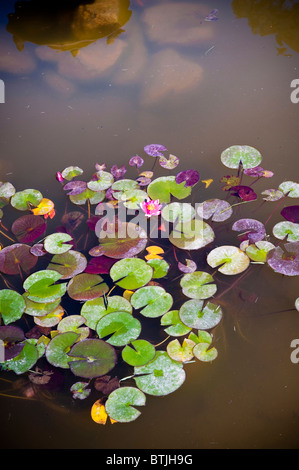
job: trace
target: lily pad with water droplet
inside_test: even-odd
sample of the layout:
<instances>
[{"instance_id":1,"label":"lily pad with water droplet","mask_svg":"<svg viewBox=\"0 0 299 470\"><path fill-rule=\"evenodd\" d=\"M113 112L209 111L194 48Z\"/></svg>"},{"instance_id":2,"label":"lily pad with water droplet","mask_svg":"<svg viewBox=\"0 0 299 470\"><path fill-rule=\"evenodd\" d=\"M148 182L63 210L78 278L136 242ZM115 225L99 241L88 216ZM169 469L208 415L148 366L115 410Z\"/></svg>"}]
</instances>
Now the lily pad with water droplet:
<instances>
[{"instance_id":1,"label":"lily pad with water droplet","mask_svg":"<svg viewBox=\"0 0 299 470\"><path fill-rule=\"evenodd\" d=\"M141 330L141 326L140 322L129 313L124 311L120 311L107 314L99 320L96 327L96 331L100 339L108 337L106 340L108 343L114 346L123 346L138 338L140 334Z\"/></svg>"},{"instance_id":2,"label":"lily pad with water droplet","mask_svg":"<svg viewBox=\"0 0 299 470\"><path fill-rule=\"evenodd\" d=\"M246 233L246 237L249 241L251 243L255 243L264 239L266 232L264 225L262 223L255 219L247 218L242 218L244 219L240 219L233 224L232 229L232 230L237 231L241 231Z\"/></svg>"},{"instance_id":3,"label":"lily pad with water droplet","mask_svg":"<svg viewBox=\"0 0 299 470\"><path fill-rule=\"evenodd\" d=\"M214 283L213 277L209 274L205 272L200 271L196 271L189 274L185 274L182 278L180 282L182 289L183 294L190 298L195 299L206 299L213 296L217 292L217 287Z\"/></svg>"},{"instance_id":4,"label":"lily pad with water droplet","mask_svg":"<svg viewBox=\"0 0 299 470\"><path fill-rule=\"evenodd\" d=\"M72 240L72 236L66 233L54 233L52 234L47 236L44 241L44 247L47 252L51 254L60 254L65 253L71 249L72 245L66 242L68 242Z\"/></svg>"},{"instance_id":5,"label":"lily pad with water droplet","mask_svg":"<svg viewBox=\"0 0 299 470\"><path fill-rule=\"evenodd\" d=\"M233 211L230 204L226 201L218 199L209 199L200 204L197 204L197 214L203 219L210 219L215 222L221 222L226 220L231 217Z\"/></svg>"},{"instance_id":6,"label":"lily pad with water droplet","mask_svg":"<svg viewBox=\"0 0 299 470\"><path fill-rule=\"evenodd\" d=\"M187 338L186 337L183 341L182 346L180 343L178 339L173 340L167 344L167 352L170 358L176 361L184 363L185 362L190 361L194 356L193 351L194 345L195 347L195 342Z\"/></svg>"},{"instance_id":7,"label":"lily pad with water droplet","mask_svg":"<svg viewBox=\"0 0 299 470\"><path fill-rule=\"evenodd\" d=\"M16 219L11 228L12 233L17 237L18 241L25 243L31 243L42 235L46 230L47 224L46 226L45 220L41 217L34 215L25 215Z\"/></svg>"},{"instance_id":8,"label":"lily pad with water droplet","mask_svg":"<svg viewBox=\"0 0 299 470\"><path fill-rule=\"evenodd\" d=\"M109 290L108 286L100 275L85 273L80 273L73 277L69 282L67 286L67 290L68 294L72 299L76 300L85 301L93 299L100 297Z\"/></svg>"},{"instance_id":9,"label":"lily pad with water droplet","mask_svg":"<svg viewBox=\"0 0 299 470\"><path fill-rule=\"evenodd\" d=\"M152 267L153 271L153 279L159 279L166 276L169 270L170 266L165 260L161 259L151 259L147 261L147 265L148 264Z\"/></svg>"},{"instance_id":10,"label":"lily pad with water droplet","mask_svg":"<svg viewBox=\"0 0 299 470\"><path fill-rule=\"evenodd\" d=\"M265 263L267 259L267 253L274 248L275 248L275 245L267 241L258 241L254 244L252 244L247 247L245 251L248 256L252 261L256 262Z\"/></svg>"},{"instance_id":11,"label":"lily pad with water droplet","mask_svg":"<svg viewBox=\"0 0 299 470\"><path fill-rule=\"evenodd\" d=\"M24 290L28 292L28 299L29 299L35 302L42 303L52 302L60 298L65 294L66 290L66 283L56 283L62 278L61 274L56 271L48 270L42 270L32 274L24 281L23 286Z\"/></svg>"},{"instance_id":12,"label":"lily pad with water droplet","mask_svg":"<svg viewBox=\"0 0 299 470\"><path fill-rule=\"evenodd\" d=\"M299 197L299 183L298 183L291 181L286 181L280 184L278 189L284 193L284 195L287 195L288 197L295 198Z\"/></svg>"},{"instance_id":13,"label":"lily pad with water droplet","mask_svg":"<svg viewBox=\"0 0 299 470\"><path fill-rule=\"evenodd\" d=\"M179 316L179 310L171 310L173 311L169 311L162 316L161 320L161 324L162 326L166 326L165 331L168 335L173 336L182 336L186 334L191 331L191 328L186 326L181 320Z\"/></svg>"},{"instance_id":14,"label":"lily pad with water droplet","mask_svg":"<svg viewBox=\"0 0 299 470\"><path fill-rule=\"evenodd\" d=\"M207 262L210 266L214 268L220 266L218 270L221 274L232 275L239 274L247 269L250 263L249 257L240 249L234 246L224 245L214 249L208 254L207 258Z\"/></svg>"},{"instance_id":15,"label":"lily pad with water droplet","mask_svg":"<svg viewBox=\"0 0 299 470\"><path fill-rule=\"evenodd\" d=\"M191 194L191 187L185 187L185 183L178 184L175 179L175 176L167 176L163 177L159 177L150 183L148 187L148 195L153 201L158 199L160 203L170 203L171 199L171 195L180 200L184 199Z\"/></svg>"},{"instance_id":16,"label":"lily pad with water droplet","mask_svg":"<svg viewBox=\"0 0 299 470\"><path fill-rule=\"evenodd\" d=\"M46 269L54 270L58 272L62 275L61 279L67 279L71 278L80 273L84 271L87 266L87 260L85 256L81 253L74 250L70 250L65 253L59 254L54 255L50 263Z\"/></svg>"},{"instance_id":17,"label":"lily pad with water droplet","mask_svg":"<svg viewBox=\"0 0 299 470\"><path fill-rule=\"evenodd\" d=\"M283 221L278 223L273 227L273 233L275 237L281 240L285 239L290 242L295 242L299 241L299 224L287 221Z\"/></svg>"},{"instance_id":18,"label":"lily pad with water droplet","mask_svg":"<svg viewBox=\"0 0 299 470\"><path fill-rule=\"evenodd\" d=\"M19 320L22 316L25 309L25 301L23 297L17 292L13 290L9 289L2 289L0 292L0 314L3 321L5 325Z\"/></svg>"},{"instance_id":19,"label":"lily pad with water droplet","mask_svg":"<svg viewBox=\"0 0 299 470\"><path fill-rule=\"evenodd\" d=\"M290 276L294 276L299 275L299 242L291 242L277 247L269 252L267 256L267 262L270 267L276 272L286 275Z\"/></svg>"},{"instance_id":20,"label":"lily pad with water droplet","mask_svg":"<svg viewBox=\"0 0 299 470\"><path fill-rule=\"evenodd\" d=\"M174 202L164 206L161 212L163 219L167 221L172 223L179 222L188 222L195 217L195 210L191 204L185 203Z\"/></svg>"},{"instance_id":21,"label":"lily pad with water droplet","mask_svg":"<svg viewBox=\"0 0 299 470\"><path fill-rule=\"evenodd\" d=\"M92 339L85 339L74 344L68 354L68 356L75 358L69 364L71 371L77 376L90 379L107 374L116 365L117 359L117 355L115 349L109 344L99 339L90 338Z\"/></svg>"},{"instance_id":22,"label":"lily pad with water droplet","mask_svg":"<svg viewBox=\"0 0 299 470\"><path fill-rule=\"evenodd\" d=\"M53 366L58 367L65 369L69 369L69 362L74 359L67 355L71 348L79 338L78 334L74 332L66 332L57 335L53 337L47 346L45 353L47 361Z\"/></svg>"},{"instance_id":23,"label":"lily pad with water droplet","mask_svg":"<svg viewBox=\"0 0 299 470\"><path fill-rule=\"evenodd\" d=\"M234 145L224 150L221 154L221 160L224 165L229 168L236 169L240 168L239 167L241 163L243 167L245 169L253 168L259 165L262 160L262 156L258 150L253 147L246 145Z\"/></svg>"},{"instance_id":24,"label":"lily pad with water droplet","mask_svg":"<svg viewBox=\"0 0 299 470\"><path fill-rule=\"evenodd\" d=\"M138 388L147 394L155 396L162 396L170 394L179 388L185 380L186 375L184 370L182 364L171 359L165 351L157 351L154 359L144 366L136 367L134 369L134 379Z\"/></svg>"},{"instance_id":25,"label":"lily pad with water droplet","mask_svg":"<svg viewBox=\"0 0 299 470\"><path fill-rule=\"evenodd\" d=\"M222 310L220 306L213 303L209 301L204 307L204 301L196 299L191 299L193 300L186 301L181 307L179 311L179 315L182 322L187 326L191 328L195 328L201 330L205 330L213 328L221 321L222 317Z\"/></svg>"},{"instance_id":26,"label":"lily pad with water droplet","mask_svg":"<svg viewBox=\"0 0 299 470\"><path fill-rule=\"evenodd\" d=\"M131 299L131 303L134 309L139 310L143 316L153 318L161 316L168 311L171 307L173 303L173 299L171 295L165 291L164 287L156 286L147 286L139 289L132 295Z\"/></svg>"},{"instance_id":27,"label":"lily pad with water droplet","mask_svg":"<svg viewBox=\"0 0 299 470\"><path fill-rule=\"evenodd\" d=\"M203 221L198 219L194 219L189 222L184 224L176 224L173 230L170 234L169 239L173 245L179 248L187 250L197 250L207 245L213 241L215 237L214 232L210 225Z\"/></svg>"},{"instance_id":28,"label":"lily pad with water droplet","mask_svg":"<svg viewBox=\"0 0 299 470\"><path fill-rule=\"evenodd\" d=\"M139 339L133 341L122 350L122 357L125 362L132 366L142 366L146 364L153 359L156 353L155 348L152 344L145 340Z\"/></svg>"},{"instance_id":29,"label":"lily pad with water droplet","mask_svg":"<svg viewBox=\"0 0 299 470\"><path fill-rule=\"evenodd\" d=\"M22 271L29 273L36 264L39 259L30 252L31 247L28 245L20 243L15 244L11 245L4 248L0 251L0 271L6 274L13 275L18 274Z\"/></svg>"},{"instance_id":30,"label":"lily pad with water droplet","mask_svg":"<svg viewBox=\"0 0 299 470\"><path fill-rule=\"evenodd\" d=\"M146 285L152 278L153 274L153 270L144 260L136 258L128 258L116 262L112 267L110 271L110 275L112 279L116 284L124 289L131 290L135 290Z\"/></svg>"},{"instance_id":31,"label":"lily pad with water droplet","mask_svg":"<svg viewBox=\"0 0 299 470\"><path fill-rule=\"evenodd\" d=\"M98 322L102 317L110 313L118 311L125 311L131 314L132 312L132 306L128 300L121 296L109 296L107 299L107 303L105 303L103 298L101 297L91 300L86 301L83 305L81 309L81 315L85 318L87 326L94 330L95 330Z\"/></svg>"},{"instance_id":32,"label":"lily pad with water droplet","mask_svg":"<svg viewBox=\"0 0 299 470\"><path fill-rule=\"evenodd\" d=\"M109 396L105 404L105 409L109 417L114 420L121 423L127 423L135 420L140 416L141 412L134 407L136 406L144 406L146 402L146 398L143 392L137 388L131 387L120 387L112 392Z\"/></svg>"},{"instance_id":33,"label":"lily pad with water droplet","mask_svg":"<svg viewBox=\"0 0 299 470\"><path fill-rule=\"evenodd\" d=\"M36 207L41 201L43 197L43 196L40 192L40 191L33 189L25 189L27 190L20 191L15 193L12 197L10 201L11 205L18 210L24 211L27 210L31 209L31 205L32 206Z\"/></svg>"}]
</instances>

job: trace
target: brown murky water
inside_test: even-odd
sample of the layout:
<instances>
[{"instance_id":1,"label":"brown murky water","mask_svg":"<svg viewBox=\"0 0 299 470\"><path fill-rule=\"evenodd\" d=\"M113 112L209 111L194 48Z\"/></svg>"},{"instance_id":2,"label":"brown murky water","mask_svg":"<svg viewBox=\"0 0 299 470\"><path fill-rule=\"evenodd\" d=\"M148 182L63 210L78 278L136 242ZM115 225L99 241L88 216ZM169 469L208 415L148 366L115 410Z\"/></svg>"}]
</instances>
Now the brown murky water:
<instances>
[{"instance_id":1,"label":"brown murky water","mask_svg":"<svg viewBox=\"0 0 299 470\"><path fill-rule=\"evenodd\" d=\"M276 187L284 180L298 180L299 105L291 102L291 81L299 77L298 3L290 1L279 7L272 1L243 1L204 3L193 1L134 0L123 4L120 33L114 26L102 29L95 38L92 21L84 23L84 10L77 16L59 8L46 15L27 5L35 2L19 2L18 21L8 20L8 14L15 11L14 2L1 2L0 78L5 82L5 104L0 104L1 180L9 180L19 189L30 187L39 188L47 198L56 194L55 172L69 165L80 165L89 175L96 163L125 164L131 156L142 152L145 145L159 142L180 158L180 169L196 167L203 179L212 178L216 181L228 171L220 163L221 151L233 144L246 144L258 148L262 153L264 166L275 174L267 187ZM282 278L269 270L250 277L241 284L248 296L255 294L256 302L243 302L236 288L222 298L224 317L215 334L219 356L212 364L190 364L186 366L187 380L179 390L163 398L149 397L140 417L134 423L99 426L91 420L88 406L65 406L60 400L28 401L0 397L1 448L194 449L237 448L299 448L299 365L290 361L292 339L299 337L299 314L290 310L299 294L298 278ZM202 18L215 8L219 10L218 21L205 22ZM223 193L211 185L206 197L221 197Z\"/></svg>"}]
</instances>

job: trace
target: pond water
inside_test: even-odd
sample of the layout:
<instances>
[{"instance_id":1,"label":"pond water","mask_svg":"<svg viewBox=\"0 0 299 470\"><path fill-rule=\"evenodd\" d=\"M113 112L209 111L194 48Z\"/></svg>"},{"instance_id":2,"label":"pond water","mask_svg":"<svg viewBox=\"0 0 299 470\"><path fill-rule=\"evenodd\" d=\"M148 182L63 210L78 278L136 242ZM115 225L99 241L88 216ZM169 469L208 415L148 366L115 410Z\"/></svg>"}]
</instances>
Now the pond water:
<instances>
[{"instance_id":1,"label":"pond water","mask_svg":"<svg viewBox=\"0 0 299 470\"><path fill-rule=\"evenodd\" d=\"M299 77L299 54L298 5L295 1L281 2L242 0L209 2L157 0L108 1L63 7L67 2L44 1L42 9L32 0L17 2L1 1L0 78L5 82L5 103L0 104L1 135L0 180L12 182L19 190L34 187L63 206L62 195L57 191L56 172L69 165L79 165L89 175L97 163L125 165L131 156L142 153L145 145L158 142L180 158L180 169L197 168L202 179L215 179L203 197L224 197L217 183L222 176L229 173L220 163L220 153L233 144L251 145L263 154L263 167L275 172L269 184L259 183L260 190L277 186L284 180L298 180L299 105L291 101L291 82ZM299 294L298 278L278 275L269 270L259 271L221 298L224 316L214 334L219 358L208 365L198 362L186 365L187 380L177 391L163 398L149 397L140 417L134 423L99 426L90 419L90 404L75 403L61 396L29 401L0 396L1 448L194 449L249 448L299 448L299 365L291 362L291 341L299 336L299 316L293 305ZM105 3L112 15L106 27L94 28ZM113 15L119 3L123 5L116 28ZM214 8L219 10L215 21L203 20ZM20 396L25 387L18 381L12 393ZM2 382L0 391L4 393L7 384Z\"/></svg>"}]
</instances>

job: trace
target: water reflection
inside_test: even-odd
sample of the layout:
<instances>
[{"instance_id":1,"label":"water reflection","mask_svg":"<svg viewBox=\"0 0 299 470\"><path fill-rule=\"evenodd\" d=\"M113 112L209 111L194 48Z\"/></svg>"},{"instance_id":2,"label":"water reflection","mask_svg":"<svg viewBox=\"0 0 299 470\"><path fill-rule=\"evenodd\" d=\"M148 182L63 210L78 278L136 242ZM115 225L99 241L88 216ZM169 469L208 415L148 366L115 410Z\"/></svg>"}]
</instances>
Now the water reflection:
<instances>
[{"instance_id":1,"label":"water reflection","mask_svg":"<svg viewBox=\"0 0 299 470\"><path fill-rule=\"evenodd\" d=\"M286 55L287 49L284 45L285 44L295 51L299 53L299 31L298 27L299 19L299 3L293 0L283 0L276 2L269 0L232 0L232 8L235 14L239 18L247 18L253 33L263 36L268 35L274 35L278 45L277 49L278 55Z\"/></svg>"},{"instance_id":2,"label":"water reflection","mask_svg":"<svg viewBox=\"0 0 299 470\"><path fill-rule=\"evenodd\" d=\"M125 30L121 28L129 21L132 12L129 10L130 0L84 0L44 1L32 0L30 1L20 1L15 4L15 12L8 15L9 19L7 29L13 36L14 41L19 51L23 51L25 42L30 42L39 45L45 45L57 51L70 51L75 56L80 49L89 45L101 38L106 38L109 44Z\"/></svg>"}]
</instances>

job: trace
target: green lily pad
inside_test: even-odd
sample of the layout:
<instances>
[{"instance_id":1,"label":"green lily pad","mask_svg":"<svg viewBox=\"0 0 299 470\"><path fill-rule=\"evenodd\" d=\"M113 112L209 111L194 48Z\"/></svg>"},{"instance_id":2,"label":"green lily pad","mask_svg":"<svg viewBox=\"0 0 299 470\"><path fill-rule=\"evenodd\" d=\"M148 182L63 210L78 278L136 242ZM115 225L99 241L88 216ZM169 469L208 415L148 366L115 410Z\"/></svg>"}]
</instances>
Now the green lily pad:
<instances>
[{"instance_id":1,"label":"green lily pad","mask_svg":"<svg viewBox=\"0 0 299 470\"><path fill-rule=\"evenodd\" d=\"M203 330L214 328L222 319L222 311L220 306L213 303L209 301L204 307L204 301L196 299L191 299L193 300L186 301L181 307L179 311L179 315L182 322L188 327Z\"/></svg>"},{"instance_id":2,"label":"green lily pad","mask_svg":"<svg viewBox=\"0 0 299 470\"><path fill-rule=\"evenodd\" d=\"M171 195L180 200L187 198L191 193L191 187L186 187L184 182L178 184L175 180L175 176L167 176L163 177L159 177L150 183L148 187L148 195L153 201L158 199L160 203L170 203L171 199Z\"/></svg>"},{"instance_id":3,"label":"green lily pad","mask_svg":"<svg viewBox=\"0 0 299 470\"><path fill-rule=\"evenodd\" d=\"M182 346L180 343L178 339L172 340L167 346L167 352L170 358L174 360L175 361L181 362L183 363L189 361L194 357L193 351L194 345L195 347L195 342L189 339L185 338L183 341Z\"/></svg>"},{"instance_id":4,"label":"green lily pad","mask_svg":"<svg viewBox=\"0 0 299 470\"><path fill-rule=\"evenodd\" d=\"M151 259L147 261L147 264L151 266L153 270L153 279L158 279L162 278L166 276L169 270L170 266L165 260L156 258L155 259Z\"/></svg>"},{"instance_id":5,"label":"green lily pad","mask_svg":"<svg viewBox=\"0 0 299 470\"><path fill-rule=\"evenodd\" d=\"M182 336L186 334L191 331L192 328L186 326L181 320L179 316L179 310L173 310L167 312L162 316L161 320L161 324L162 326L166 326L165 331L168 335L173 336Z\"/></svg>"},{"instance_id":6,"label":"green lily pad","mask_svg":"<svg viewBox=\"0 0 299 470\"><path fill-rule=\"evenodd\" d=\"M120 311L124 311L132 314L132 306L128 300L121 296L108 296L106 304L103 298L101 297L91 300L86 301L83 305L81 309L81 315L85 318L85 322L87 326L94 330L95 330L98 322L102 317L110 313Z\"/></svg>"},{"instance_id":7,"label":"green lily pad","mask_svg":"<svg viewBox=\"0 0 299 470\"><path fill-rule=\"evenodd\" d=\"M54 233L52 234L47 236L44 241L44 247L47 252L51 254L60 254L64 253L68 251L72 248L72 245L67 243L67 242L72 240L72 238L69 234L65 233Z\"/></svg>"},{"instance_id":8,"label":"green lily pad","mask_svg":"<svg viewBox=\"0 0 299 470\"><path fill-rule=\"evenodd\" d=\"M153 274L153 270L144 260L136 258L129 258L118 261L111 267L110 271L110 275L112 279L116 284L124 289L131 290L135 290L147 284L152 278Z\"/></svg>"},{"instance_id":9,"label":"green lily pad","mask_svg":"<svg viewBox=\"0 0 299 470\"><path fill-rule=\"evenodd\" d=\"M47 346L45 354L47 360L51 365L65 369L69 369L69 362L74 359L67 355L68 353L75 342L78 340L79 336L77 333L71 331L59 334L53 337Z\"/></svg>"},{"instance_id":10,"label":"green lily pad","mask_svg":"<svg viewBox=\"0 0 299 470\"><path fill-rule=\"evenodd\" d=\"M3 321L5 325L13 322L19 320L22 316L25 309L25 301L22 296L17 292L13 290L7 289L2 289L0 292L0 313Z\"/></svg>"},{"instance_id":11,"label":"green lily pad","mask_svg":"<svg viewBox=\"0 0 299 470\"><path fill-rule=\"evenodd\" d=\"M88 201L93 205L98 203L104 200L105 196L105 191L92 191L91 189L87 188L81 193L76 195L70 195L69 197L71 202L77 205L83 205Z\"/></svg>"},{"instance_id":12,"label":"green lily pad","mask_svg":"<svg viewBox=\"0 0 299 470\"><path fill-rule=\"evenodd\" d=\"M61 301L60 297L56 300L52 302L47 302L41 303L35 302L29 299L28 297L28 293L26 292L21 296L23 296L25 303L25 308L24 312L29 315L34 316L43 316L54 311L57 308Z\"/></svg>"},{"instance_id":13,"label":"green lily pad","mask_svg":"<svg viewBox=\"0 0 299 470\"><path fill-rule=\"evenodd\" d=\"M123 346L138 338L140 334L141 330L141 325L139 321L133 317L130 313L123 311L113 312L106 315L99 320L96 327L96 331L99 337L100 338L104 338L109 337L106 341L110 344L114 346Z\"/></svg>"},{"instance_id":14,"label":"green lily pad","mask_svg":"<svg viewBox=\"0 0 299 470\"><path fill-rule=\"evenodd\" d=\"M92 180L87 183L87 187L91 190L96 192L101 191L107 190L113 184L114 180L114 179L111 173L105 171L101 171L99 175L97 180Z\"/></svg>"},{"instance_id":15,"label":"green lily pad","mask_svg":"<svg viewBox=\"0 0 299 470\"><path fill-rule=\"evenodd\" d=\"M34 207L38 206L41 201L43 197L43 196L40 192L40 191L33 189L25 189L27 190L20 191L15 193L12 197L10 201L11 205L18 210L24 211L29 210L33 205Z\"/></svg>"},{"instance_id":16,"label":"green lily pad","mask_svg":"<svg viewBox=\"0 0 299 470\"><path fill-rule=\"evenodd\" d=\"M65 253L53 255L51 262L46 269L54 270L58 272L62 275L61 279L67 279L71 278L80 273L84 271L87 265L87 260L85 256L81 253L74 250L70 250Z\"/></svg>"},{"instance_id":17,"label":"green lily pad","mask_svg":"<svg viewBox=\"0 0 299 470\"><path fill-rule=\"evenodd\" d=\"M206 299L213 296L217 292L217 287L214 283L213 277L209 274L205 272L199 271L194 271L193 273L189 273L184 275L181 280L180 283L184 295L193 299Z\"/></svg>"},{"instance_id":18,"label":"green lily pad","mask_svg":"<svg viewBox=\"0 0 299 470\"><path fill-rule=\"evenodd\" d=\"M114 192L114 196L117 200L117 196L116 192L118 191L122 192L132 190L138 189L139 187L138 183L134 180L128 179L121 179L113 183L112 188L112 189Z\"/></svg>"},{"instance_id":19,"label":"green lily pad","mask_svg":"<svg viewBox=\"0 0 299 470\"><path fill-rule=\"evenodd\" d=\"M283 192L283 194L289 196L287 197L295 198L299 197L299 183L298 183L291 181L286 181L280 184L278 189Z\"/></svg>"},{"instance_id":20,"label":"green lily pad","mask_svg":"<svg viewBox=\"0 0 299 470\"><path fill-rule=\"evenodd\" d=\"M49 328L51 328L59 324L60 321L65 312L61 305L58 305L54 310L42 316L34 316L34 323L42 327Z\"/></svg>"},{"instance_id":21,"label":"green lily pad","mask_svg":"<svg viewBox=\"0 0 299 470\"><path fill-rule=\"evenodd\" d=\"M61 274L56 271L48 270L42 270L32 274L24 281L23 286L24 290L28 292L28 299L38 303L44 303L53 302L60 298L65 294L66 290L66 283L62 283L54 284L61 279Z\"/></svg>"},{"instance_id":22,"label":"green lily pad","mask_svg":"<svg viewBox=\"0 0 299 470\"><path fill-rule=\"evenodd\" d=\"M62 174L62 177L68 181L71 181L73 178L78 176L82 174L83 172L83 170L77 166L69 166L64 169L61 174Z\"/></svg>"},{"instance_id":23,"label":"green lily pad","mask_svg":"<svg viewBox=\"0 0 299 470\"><path fill-rule=\"evenodd\" d=\"M14 371L17 375L21 375L33 367L39 358L38 351L35 345L28 340L24 341L24 346L22 350L18 355L11 359L5 362L5 367L10 370Z\"/></svg>"},{"instance_id":24,"label":"green lily pad","mask_svg":"<svg viewBox=\"0 0 299 470\"><path fill-rule=\"evenodd\" d=\"M153 318L158 317L169 311L173 303L173 299L171 295L165 291L164 287L156 286L147 286L139 289L132 295L131 299L131 303L134 309L141 309L140 312L143 316Z\"/></svg>"},{"instance_id":25,"label":"green lily pad","mask_svg":"<svg viewBox=\"0 0 299 470\"><path fill-rule=\"evenodd\" d=\"M254 168L260 164L262 160L262 156L258 150L253 147L246 145L234 145L224 150L221 154L221 161L226 167L234 169L238 169L241 163L244 169Z\"/></svg>"},{"instance_id":26,"label":"green lily pad","mask_svg":"<svg viewBox=\"0 0 299 470\"><path fill-rule=\"evenodd\" d=\"M275 245L267 241L258 241L254 244L252 244L247 247L245 251L248 256L252 261L256 262L265 263L267 260L267 253L274 248L275 248Z\"/></svg>"},{"instance_id":27,"label":"green lily pad","mask_svg":"<svg viewBox=\"0 0 299 470\"><path fill-rule=\"evenodd\" d=\"M218 355L218 350L214 347L213 347L209 349L210 345L209 343L199 342L201 343L196 344L196 345L193 349L194 356L198 359L203 362L210 362L216 359Z\"/></svg>"},{"instance_id":28,"label":"green lily pad","mask_svg":"<svg viewBox=\"0 0 299 470\"><path fill-rule=\"evenodd\" d=\"M185 380L186 375L181 363L172 360L165 351L157 351L154 359L144 366L136 367L134 369L134 379L138 388L149 395L158 396L163 396L171 393L178 389L182 385Z\"/></svg>"},{"instance_id":29,"label":"green lily pad","mask_svg":"<svg viewBox=\"0 0 299 470\"><path fill-rule=\"evenodd\" d=\"M191 204L185 203L174 202L164 206L161 212L163 219L169 222L173 223L177 222L181 222L185 223L191 220L195 217L195 210Z\"/></svg>"},{"instance_id":30,"label":"green lily pad","mask_svg":"<svg viewBox=\"0 0 299 470\"><path fill-rule=\"evenodd\" d=\"M16 190L14 186L11 183L7 182L0 182L0 208L3 207L8 204L10 198L15 194Z\"/></svg>"},{"instance_id":31,"label":"green lily pad","mask_svg":"<svg viewBox=\"0 0 299 470\"><path fill-rule=\"evenodd\" d=\"M273 228L273 233L275 237L281 240L285 239L285 237L288 242L294 242L299 241L299 224L288 221L284 221L277 223Z\"/></svg>"},{"instance_id":32,"label":"green lily pad","mask_svg":"<svg viewBox=\"0 0 299 470\"><path fill-rule=\"evenodd\" d=\"M218 266L221 267L217 270L223 274L232 275L239 274L247 269L250 263L250 259L243 251L236 247L228 245L224 245L214 249L208 254L207 258L207 262L210 266L214 268Z\"/></svg>"},{"instance_id":33,"label":"green lily pad","mask_svg":"<svg viewBox=\"0 0 299 470\"><path fill-rule=\"evenodd\" d=\"M75 358L75 359L68 364L72 372L77 376L89 379L107 374L115 366L117 359L116 351L112 346L99 339L85 339L85 340L75 343L72 347L68 355Z\"/></svg>"},{"instance_id":34,"label":"green lily pad","mask_svg":"<svg viewBox=\"0 0 299 470\"><path fill-rule=\"evenodd\" d=\"M146 364L153 359L156 353L155 348L152 344L145 340L140 339L133 341L122 350L122 357L125 362L132 366L141 366Z\"/></svg>"},{"instance_id":35,"label":"green lily pad","mask_svg":"<svg viewBox=\"0 0 299 470\"><path fill-rule=\"evenodd\" d=\"M138 209L143 201L147 199L148 195L145 191L138 189L132 189L122 192L118 192L114 193L114 197L120 201L123 202L124 206L128 208L129 209Z\"/></svg>"},{"instance_id":36,"label":"green lily pad","mask_svg":"<svg viewBox=\"0 0 299 470\"><path fill-rule=\"evenodd\" d=\"M97 298L108 292L109 288L100 275L94 274L84 273L80 273L73 277L69 282L67 286L67 290L68 294L72 299L77 300L85 301Z\"/></svg>"},{"instance_id":37,"label":"green lily pad","mask_svg":"<svg viewBox=\"0 0 299 470\"><path fill-rule=\"evenodd\" d=\"M112 392L109 396L107 402L106 400L105 409L109 417L114 420L121 423L127 423L135 420L139 417L141 413L133 406L144 406L146 401L146 397L141 391L136 388L132 387L120 387Z\"/></svg>"},{"instance_id":38,"label":"green lily pad","mask_svg":"<svg viewBox=\"0 0 299 470\"><path fill-rule=\"evenodd\" d=\"M213 229L205 222L198 219L194 219L189 222L184 224L177 224L174 228L169 237L172 244L179 248L189 250L197 250L209 244L214 240L215 236Z\"/></svg>"},{"instance_id":39,"label":"green lily pad","mask_svg":"<svg viewBox=\"0 0 299 470\"><path fill-rule=\"evenodd\" d=\"M57 327L57 332L62 333L69 331L73 331L80 335L79 340L80 341L85 340L89 335L90 331L88 327L83 327L81 326L85 324L85 318L80 315L70 315L60 320L60 321Z\"/></svg>"}]
</instances>

